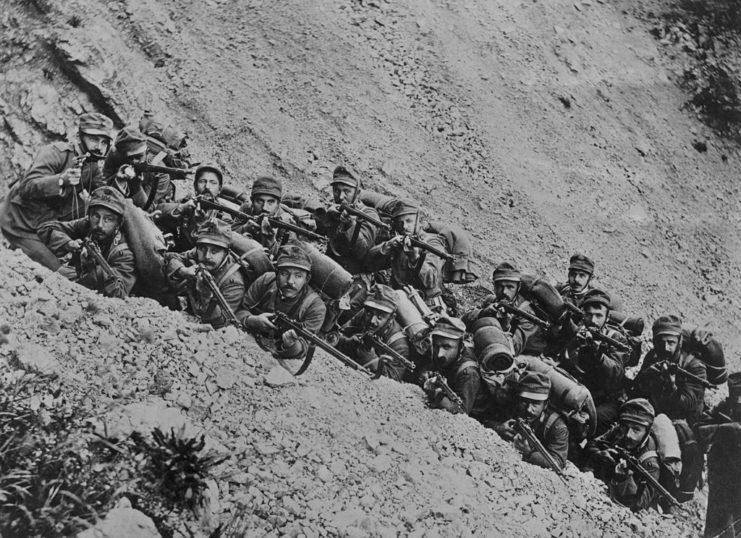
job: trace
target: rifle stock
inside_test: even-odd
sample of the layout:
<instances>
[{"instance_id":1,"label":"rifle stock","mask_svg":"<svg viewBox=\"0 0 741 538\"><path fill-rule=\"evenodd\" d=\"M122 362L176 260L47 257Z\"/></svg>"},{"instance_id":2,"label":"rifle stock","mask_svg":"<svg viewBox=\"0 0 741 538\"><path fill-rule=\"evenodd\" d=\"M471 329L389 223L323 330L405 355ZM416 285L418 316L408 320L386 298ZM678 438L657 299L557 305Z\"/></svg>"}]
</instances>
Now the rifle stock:
<instances>
[{"instance_id":1,"label":"rifle stock","mask_svg":"<svg viewBox=\"0 0 741 538\"><path fill-rule=\"evenodd\" d=\"M654 364L649 368L660 372L661 370L665 368L669 371L701 384L704 388L713 390L718 388L717 387L705 379L698 376L679 366L678 364L668 360L663 360Z\"/></svg>"},{"instance_id":2,"label":"rifle stock","mask_svg":"<svg viewBox=\"0 0 741 538\"><path fill-rule=\"evenodd\" d=\"M238 328L242 329L242 326L223 295L220 290L212 275L203 265L199 264L196 270L196 274L202 278L215 297L222 311L226 316L231 324Z\"/></svg>"},{"instance_id":3,"label":"rifle stock","mask_svg":"<svg viewBox=\"0 0 741 538\"><path fill-rule=\"evenodd\" d=\"M417 366L411 361L404 357L380 339L377 335L370 333L365 333L362 338L365 341L382 350L384 354L387 354L397 361L402 364L412 372Z\"/></svg>"},{"instance_id":4,"label":"rifle stock","mask_svg":"<svg viewBox=\"0 0 741 538\"><path fill-rule=\"evenodd\" d=\"M535 448L544 458L553 471L557 474L564 484L567 484L563 470L555 459L537 437L531 427L522 419L518 418L515 423L515 430L523 437L527 440L529 444Z\"/></svg>"},{"instance_id":5,"label":"rifle stock","mask_svg":"<svg viewBox=\"0 0 741 538\"><path fill-rule=\"evenodd\" d=\"M551 329L551 323L538 317L537 316L511 304L502 302L497 302L493 304L496 308L500 308L514 315L525 319L545 329Z\"/></svg>"},{"instance_id":6,"label":"rifle stock","mask_svg":"<svg viewBox=\"0 0 741 538\"><path fill-rule=\"evenodd\" d=\"M633 349L629 345L622 342L603 333L598 329L590 327L583 327L583 330L587 332L591 335L594 340L600 341L608 344L616 348L621 351L629 352Z\"/></svg>"},{"instance_id":7,"label":"rifle stock","mask_svg":"<svg viewBox=\"0 0 741 538\"><path fill-rule=\"evenodd\" d=\"M459 413L465 413L464 405L462 399L451 388L440 373L435 373L427 380L435 387L441 389L443 393L454 405L454 412Z\"/></svg>"},{"instance_id":8,"label":"rifle stock","mask_svg":"<svg viewBox=\"0 0 741 538\"><path fill-rule=\"evenodd\" d=\"M110 265L102 254L102 253L97 243L88 238L83 239L83 243L88 252L92 257L97 265L102 269L107 278L114 278L116 275Z\"/></svg>"},{"instance_id":9,"label":"rifle stock","mask_svg":"<svg viewBox=\"0 0 741 538\"><path fill-rule=\"evenodd\" d=\"M346 203L342 203L339 207L340 211L344 211L359 218L368 222L380 228L390 231L392 230L392 227L388 224L367 214L361 210L357 208Z\"/></svg>"},{"instance_id":10,"label":"rifle stock","mask_svg":"<svg viewBox=\"0 0 741 538\"><path fill-rule=\"evenodd\" d=\"M187 169L175 168L144 163L134 163L131 165L136 173L156 173L167 174L173 179L186 179L189 174L192 174L196 171L192 169Z\"/></svg>"},{"instance_id":11,"label":"rifle stock","mask_svg":"<svg viewBox=\"0 0 741 538\"><path fill-rule=\"evenodd\" d=\"M408 234L405 236L409 239L411 246L419 248L446 260L453 260L454 256L443 250L437 248L430 244L419 239L416 235Z\"/></svg>"}]
</instances>

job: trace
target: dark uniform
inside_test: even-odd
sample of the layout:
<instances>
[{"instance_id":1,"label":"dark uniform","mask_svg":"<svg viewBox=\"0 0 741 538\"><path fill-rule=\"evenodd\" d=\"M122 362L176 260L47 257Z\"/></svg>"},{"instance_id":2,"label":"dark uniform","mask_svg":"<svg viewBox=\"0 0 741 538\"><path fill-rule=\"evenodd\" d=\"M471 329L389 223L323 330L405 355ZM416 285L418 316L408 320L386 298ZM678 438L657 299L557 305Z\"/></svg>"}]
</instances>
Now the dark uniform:
<instances>
[{"instance_id":1,"label":"dark uniform","mask_svg":"<svg viewBox=\"0 0 741 538\"><path fill-rule=\"evenodd\" d=\"M184 276L185 268L193 268L204 260L199 259L198 246L209 245L224 249L226 255L217 267L209 271L223 297L233 313L238 309L245 295L246 285L240 265L228 249L231 245L230 230L226 225L216 220L211 220L202 225L197 234L196 248L184 253L167 253L166 273L174 289L187 297L190 311L201 319L202 323L210 324L217 329L229 325L231 321L229 313L224 311L212 291L196 272L195 279L188 280Z\"/></svg>"},{"instance_id":2,"label":"dark uniform","mask_svg":"<svg viewBox=\"0 0 741 538\"><path fill-rule=\"evenodd\" d=\"M75 220L85 216L90 193L105 184L98 161L87 152L80 140L73 143L56 142L42 148L23 177L11 186L10 190L0 205L0 229L13 248L19 248L32 259L52 270L57 270L60 266L59 260L44 244L37 235L38 228L46 222ZM110 137L114 125L110 119L98 113L85 113L79 117L79 135L87 134ZM71 185L64 184L64 172L81 165L81 174L79 184Z\"/></svg>"},{"instance_id":3,"label":"dark uniform","mask_svg":"<svg viewBox=\"0 0 741 538\"><path fill-rule=\"evenodd\" d=\"M116 229L111 236L101 241L97 241L91 236L92 228L89 217L67 222L54 221L41 225L38 235L56 257L62 257L71 252L70 247L72 241L87 239L96 242L103 256L110 266L112 274L107 274L85 248L73 254L77 282L108 297L123 298L128 297L136 281L136 269L134 256L130 249L120 228ZM115 212L122 220L125 209L125 201L120 193L111 187L101 187L92 193L89 203L89 210L99 206Z\"/></svg>"}]
</instances>

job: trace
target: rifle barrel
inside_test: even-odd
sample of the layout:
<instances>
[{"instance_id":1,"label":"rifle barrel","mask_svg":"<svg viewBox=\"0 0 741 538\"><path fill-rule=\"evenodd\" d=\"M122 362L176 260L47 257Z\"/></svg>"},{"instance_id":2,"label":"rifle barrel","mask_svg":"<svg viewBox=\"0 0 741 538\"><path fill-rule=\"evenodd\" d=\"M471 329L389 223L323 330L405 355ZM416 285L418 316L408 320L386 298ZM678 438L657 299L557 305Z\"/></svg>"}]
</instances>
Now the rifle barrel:
<instances>
[{"instance_id":1,"label":"rifle barrel","mask_svg":"<svg viewBox=\"0 0 741 538\"><path fill-rule=\"evenodd\" d=\"M227 317L230 323L241 329L242 327L238 319L226 300L211 274L203 265L199 264L196 270L201 276L217 300L222 311Z\"/></svg>"},{"instance_id":2,"label":"rifle barrel","mask_svg":"<svg viewBox=\"0 0 741 538\"><path fill-rule=\"evenodd\" d=\"M371 342L375 346L381 349L385 353L389 355L396 360L401 363L407 368L412 371L416 368L416 365L411 361L404 357L391 347L380 339L377 335L373 334L368 334L367 337Z\"/></svg>"},{"instance_id":3,"label":"rifle barrel","mask_svg":"<svg viewBox=\"0 0 741 538\"><path fill-rule=\"evenodd\" d=\"M421 240L417 237L413 235L408 235L409 239L412 246L417 247L447 260L453 260L454 256L445 251L433 246L428 243Z\"/></svg>"},{"instance_id":4,"label":"rifle barrel","mask_svg":"<svg viewBox=\"0 0 741 538\"><path fill-rule=\"evenodd\" d=\"M557 474L564 484L567 484L563 470L550 452L545 447L537 437L530 426L521 419L517 419L515 426L519 433L524 436L527 440L544 458L553 471Z\"/></svg>"},{"instance_id":5,"label":"rifle barrel","mask_svg":"<svg viewBox=\"0 0 741 538\"><path fill-rule=\"evenodd\" d=\"M161 173L170 175L172 179L185 179L187 175L196 172L192 169L187 169L175 168L145 163L133 163L132 166L137 173L144 173L148 172L155 173Z\"/></svg>"},{"instance_id":6,"label":"rifle barrel","mask_svg":"<svg viewBox=\"0 0 741 538\"><path fill-rule=\"evenodd\" d=\"M112 268L103 255L98 245L93 241L87 238L84 238L83 243L88 252L93 258L98 266L99 265L108 278L116 276Z\"/></svg>"},{"instance_id":7,"label":"rifle barrel","mask_svg":"<svg viewBox=\"0 0 741 538\"><path fill-rule=\"evenodd\" d=\"M515 306L508 303L498 302L496 306L505 310L509 312L518 317L521 317L545 329L551 328L551 323L538 317L537 316Z\"/></svg>"},{"instance_id":8,"label":"rifle barrel","mask_svg":"<svg viewBox=\"0 0 741 538\"><path fill-rule=\"evenodd\" d=\"M346 203L342 203L340 206L340 210L346 212L370 223L376 226L387 230L391 230L393 228L388 224L367 214L361 210L350 205Z\"/></svg>"}]
</instances>

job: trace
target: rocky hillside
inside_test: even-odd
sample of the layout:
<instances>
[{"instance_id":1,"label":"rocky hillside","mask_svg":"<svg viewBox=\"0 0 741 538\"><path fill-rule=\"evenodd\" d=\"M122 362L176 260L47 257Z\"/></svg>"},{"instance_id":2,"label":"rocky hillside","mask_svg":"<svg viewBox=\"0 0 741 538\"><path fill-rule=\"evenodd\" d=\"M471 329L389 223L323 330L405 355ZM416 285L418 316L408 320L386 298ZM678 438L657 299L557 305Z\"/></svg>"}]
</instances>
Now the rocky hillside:
<instances>
[{"instance_id":1,"label":"rocky hillside","mask_svg":"<svg viewBox=\"0 0 741 538\"><path fill-rule=\"evenodd\" d=\"M257 174L272 173L284 178L293 190L314 197L326 195L332 167L342 161L360 170L368 187L419 201L431 215L464 225L476 239L479 275L488 276L493 264L506 258L556 279L564 276L568 256L577 249L597 259L599 280L618 293L629 310L650 320L664 312L677 312L690 322L712 327L724 342L734 366L738 367L739 280L738 187L733 174L739 154L681 110L686 97L674 83L673 67L629 2L450 2L446 0L304 2L141 0L10 0L0 19L0 146L1 194L43 141L64 137L78 112L96 108L123 123L137 120L144 107L160 111L190 131L195 155L224 164L230 183L246 187ZM143 417L166 405L207 432L233 455L217 483L219 504L214 517L268 534L429 535L566 535L687 534L690 523L659 520L654 514L639 520L606 502L599 486L582 476L569 479L580 486L564 488L549 475L517 463L511 450L471 421L425 410L419 392L384 381L370 384L323 358L297 386L275 389L263 383L273 367L248 338L231 331L208 332L145 301L117 304L99 299L106 314L89 315L77 305L89 295L2 250L3 313L20 341L47 347L73 387L92 386L88 408L131 407ZM163 368L173 379L162 400L148 395L154 375ZM48 318L54 331L39 331L36 324Z\"/></svg>"}]
</instances>

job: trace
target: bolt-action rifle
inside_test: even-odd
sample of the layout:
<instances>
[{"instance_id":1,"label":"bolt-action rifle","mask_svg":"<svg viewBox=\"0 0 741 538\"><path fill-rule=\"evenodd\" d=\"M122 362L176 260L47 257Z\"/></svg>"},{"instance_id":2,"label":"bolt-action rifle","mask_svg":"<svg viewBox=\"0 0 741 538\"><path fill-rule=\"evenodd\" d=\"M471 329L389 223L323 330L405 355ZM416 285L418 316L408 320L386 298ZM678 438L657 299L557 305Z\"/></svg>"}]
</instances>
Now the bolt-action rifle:
<instances>
[{"instance_id":1,"label":"bolt-action rifle","mask_svg":"<svg viewBox=\"0 0 741 538\"><path fill-rule=\"evenodd\" d=\"M359 371L375 379L379 378L383 374L382 361L379 361L379 368L375 373L366 368L335 348L325 341L302 326L302 324L290 318L281 312L275 312L273 321L277 327L287 330L291 329L295 331L298 336L309 342L309 349L304 363L298 371L296 375L301 375L308 367L311 361L314 348L318 347L323 350L354 370Z\"/></svg>"},{"instance_id":2,"label":"bolt-action rifle","mask_svg":"<svg viewBox=\"0 0 741 538\"><path fill-rule=\"evenodd\" d=\"M632 350L631 346L605 334L598 329L597 328L582 326L577 334L577 336L583 339L592 339L599 342L603 342L614 347L620 351L629 352Z\"/></svg>"},{"instance_id":3,"label":"bolt-action rifle","mask_svg":"<svg viewBox=\"0 0 741 538\"><path fill-rule=\"evenodd\" d=\"M499 301L491 304L490 306L496 309L500 309L512 314L516 317L520 317L529 321L545 329L550 329L552 325L551 323L538 317L537 316L509 303Z\"/></svg>"},{"instance_id":4,"label":"bolt-action rifle","mask_svg":"<svg viewBox=\"0 0 741 538\"><path fill-rule=\"evenodd\" d=\"M169 175L171 179L186 179L189 174L193 174L196 170L192 169L186 169L155 165L144 163L134 163L130 165L137 174L142 173L146 173L165 174Z\"/></svg>"},{"instance_id":5,"label":"bolt-action rifle","mask_svg":"<svg viewBox=\"0 0 741 538\"><path fill-rule=\"evenodd\" d=\"M716 389L717 387L705 379L698 376L679 366L678 363L668 360L662 360L650 366L647 370L654 370L660 373L667 373L673 375L678 375L701 384L705 389Z\"/></svg>"},{"instance_id":6,"label":"bolt-action rifle","mask_svg":"<svg viewBox=\"0 0 741 538\"><path fill-rule=\"evenodd\" d=\"M381 350L384 354L388 355L398 362L404 365L408 370L413 371L417 366L411 361L404 357L386 343L381 340L378 336L372 333L366 333L360 338L363 343L369 344Z\"/></svg>"},{"instance_id":7,"label":"bolt-action rifle","mask_svg":"<svg viewBox=\"0 0 741 538\"><path fill-rule=\"evenodd\" d=\"M461 398L451 388L440 373L434 373L427 378L424 384L424 388L428 390L433 388L437 388L441 390L445 397L453 403L453 413L465 413L463 402Z\"/></svg>"},{"instance_id":8,"label":"bolt-action rifle","mask_svg":"<svg viewBox=\"0 0 741 538\"><path fill-rule=\"evenodd\" d=\"M115 278L116 274L111 267L103 255L97 243L88 238L83 238L83 244L85 248L97 265L101 268L107 279Z\"/></svg>"},{"instance_id":9,"label":"bolt-action rifle","mask_svg":"<svg viewBox=\"0 0 741 538\"><path fill-rule=\"evenodd\" d=\"M632 470L640 476L661 496L675 506L679 506L677 499L656 480L635 457L622 447L611 444L605 441L596 441L597 445L606 449L615 451L619 459L624 460Z\"/></svg>"},{"instance_id":10,"label":"bolt-action rifle","mask_svg":"<svg viewBox=\"0 0 741 538\"><path fill-rule=\"evenodd\" d=\"M563 470L550 452L545 447L537 437L530 426L522 419L519 418L515 421L514 428L521 436L527 440L529 444L537 450L544 458L553 471L557 474L564 484L568 484L567 483Z\"/></svg>"},{"instance_id":11,"label":"bolt-action rifle","mask_svg":"<svg viewBox=\"0 0 741 538\"><path fill-rule=\"evenodd\" d=\"M202 264L199 264L196 269L196 275L201 277L216 299L220 307L222 312L228 319L230 323L241 330L242 326L226 300L223 294L220 290L213 276Z\"/></svg>"},{"instance_id":12,"label":"bolt-action rifle","mask_svg":"<svg viewBox=\"0 0 741 538\"><path fill-rule=\"evenodd\" d=\"M344 211L351 215L355 216L372 224L378 227L386 230L391 231L392 229L391 225L385 223L379 219L367 214L361 210L347 203L341 203L338 208L340 212Z\"/></svg>"},{"instance_id":13,"label":"bolt-action rifle","mask_svg":"<svg viewBox=\"0 0 741 538\"><path fill-rule=\"evenodd\" d=\"M206 197L199 196L196 199L199 205L205 209L216 209L237 218L249 221L259 225L259 217L254 216L226 206L213 201ZM324 239L321 235L296 225L288 223L274 217L266 216L270 225L276 228L281 228L295 233L315 241L323 241Z\"/></svg>"}]
</instances>

